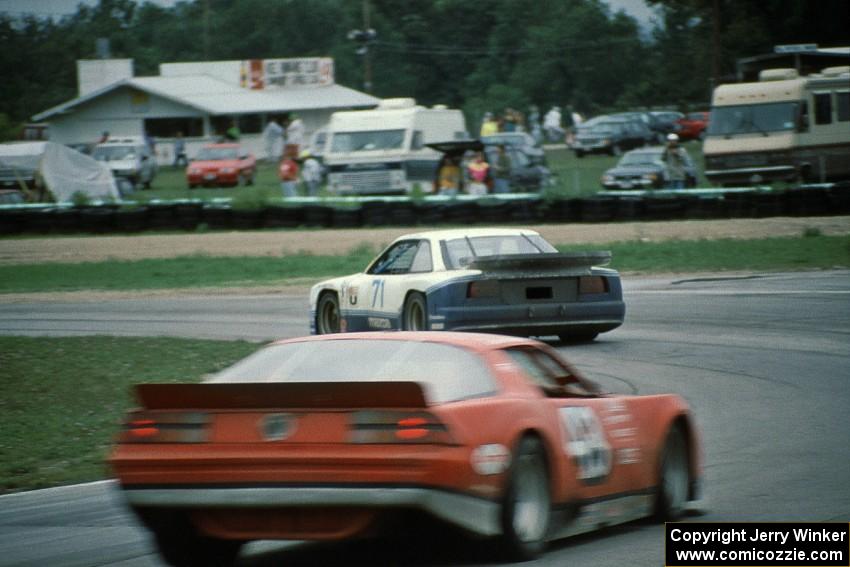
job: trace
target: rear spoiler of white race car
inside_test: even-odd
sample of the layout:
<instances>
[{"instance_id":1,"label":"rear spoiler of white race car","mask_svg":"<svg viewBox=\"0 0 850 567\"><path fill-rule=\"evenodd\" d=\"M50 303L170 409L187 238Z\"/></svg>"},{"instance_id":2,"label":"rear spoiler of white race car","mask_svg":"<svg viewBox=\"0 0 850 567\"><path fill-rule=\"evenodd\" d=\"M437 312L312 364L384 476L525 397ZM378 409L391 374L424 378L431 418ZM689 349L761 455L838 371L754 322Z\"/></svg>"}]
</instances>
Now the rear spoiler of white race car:
<instances>
[{"instance_id":1,"label":"rear spoiler of white race car","mask_svg":"<svg viewBox=\"0 0 850 567\"><path fill-rule=\"evenodd\" d=\"M471 269L477 269L489 276L505 278L577 276L590 274L592 267L608 264L611 260L612 255L611 251L592 251L586 252L498 255L475 258L466 268Z\"/></svg>"}]
</instances>

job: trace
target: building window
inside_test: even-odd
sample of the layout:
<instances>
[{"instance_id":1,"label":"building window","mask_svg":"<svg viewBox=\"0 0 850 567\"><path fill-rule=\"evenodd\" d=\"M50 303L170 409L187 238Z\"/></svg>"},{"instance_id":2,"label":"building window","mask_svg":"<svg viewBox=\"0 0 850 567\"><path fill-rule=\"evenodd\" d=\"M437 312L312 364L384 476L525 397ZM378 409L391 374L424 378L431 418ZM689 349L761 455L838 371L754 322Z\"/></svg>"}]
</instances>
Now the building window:
<instances>
[{"instance_id":1,"label":"building window","mask_svg":"<svg viewBox=\"0 0 850 567\"><path fill-rule=\"evenodd\" d=\"M203 136L203 122L202 118L163 118L159 119L146 119L144 122L145 132L156 138L171 138L176 137L178 133L182 133L184 137L199 137Z\"/></svg>"},{"instance_id":2,"label":"building window","mask_svg":"<svg viewBox=\"0 0 850 567\"><path fill-rule=\"evenodd\" d=\"M850 121L850 92L840 92L836 94L837 110L837 120L840 122L845 122Z\"/></svg>"},{"instance_id":3,"label":"building window","mask_svg":"<svg viewBox=\"0 0 850 567\"><path fill-rule=\"evenodd\" d=\"M815 115L815 123L819 125L828 124L832 122L831 93L819 93L814 95Z\"/></svg>"},{"instance_id":4,"label":"building window","mask_svg":"<svg viewBox=\"0 0 850 567\"><path fill-rule=\"evenodd\" d=\"M236 116L217 116L211 117L211 123L214 135L223 136L230 127L235 122L239 129L241 134L258 134L262 132L263 128L263 118L261 114L244 114Z\"/></svg>"}]
</instances>

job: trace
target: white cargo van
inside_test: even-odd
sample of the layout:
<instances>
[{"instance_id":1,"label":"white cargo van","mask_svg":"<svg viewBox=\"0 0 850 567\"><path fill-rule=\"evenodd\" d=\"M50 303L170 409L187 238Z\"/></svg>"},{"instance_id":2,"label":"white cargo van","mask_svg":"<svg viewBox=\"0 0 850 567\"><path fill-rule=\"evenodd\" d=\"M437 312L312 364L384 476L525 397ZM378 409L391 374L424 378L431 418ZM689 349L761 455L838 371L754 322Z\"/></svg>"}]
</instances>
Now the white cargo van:
<instances>
[{"instance_id":1,"label":"white cargo van","mask_svg":"<svg viewBox=\"0 0 850 567\"><path fill-rule=\"evenodd\" d=\"M709 125L703 147L707 179L719 185L738 185L764 183L774 181L824 181L850 178L850 66L823 69L821 73L799 77L795 69L774 69L761 71L759 82L720 85L714 92Z\"/></svg>"},{"instance_id":2,"label":"white cargo van","mask_svg":"<svg viewBox=\"0 0 850 567\"><path fill-rule=\"evenodd\" d=\"M410 192L417 183L425 193L432 191L435 174L441 154L425 144L468 138L464 117L461 111L438 106L431 108L416 105L413 99L384 99L375 110L337 112L332 115L327 132L327 140L324 150L324 163L327 169L327 183L329 191L336 194L398 194Z\"/></svg>"}]
</instances>

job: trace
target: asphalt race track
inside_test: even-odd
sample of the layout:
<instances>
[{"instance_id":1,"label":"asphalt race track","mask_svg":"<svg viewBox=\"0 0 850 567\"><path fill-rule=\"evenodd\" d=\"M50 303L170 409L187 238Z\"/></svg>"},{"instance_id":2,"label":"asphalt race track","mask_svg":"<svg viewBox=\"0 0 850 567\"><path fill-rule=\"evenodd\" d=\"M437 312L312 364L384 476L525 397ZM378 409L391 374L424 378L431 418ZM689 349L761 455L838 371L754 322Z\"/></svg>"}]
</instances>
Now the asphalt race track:
<instances>
[{"instance_id":1,"label":"asphalt race track","mask_svg":"<svg viewBox=\"0 0 850 567\"><path fill-rule=\"evenodd\" d=\"M707 497L703 511L688 518L693 521L850 521L850 430L847 409L850 405L850 271L832 271L717 278L627 278L625 291L628 311L626 325L591 344L557 347L570 359L610 390L626 393L678 392L688 399L695 411L703 432ZM305 334L308 327L304 297L234 296L135 299L98 302L0 303L0 334L54 335L106 334L125 335L165 335L263 340ZM146 537L123 508L111 481L0 497L0 566L80 566L147 567L160 565ZM499 560L491 547L446 534L339 544L252 544L243 555L241 566L374 565L492 565ZM639 522L553 544L540 560L522 565L663 566L663 527ZM433 545L433 537L445 537L445 545Z\"/></svg>"}]
</instances>

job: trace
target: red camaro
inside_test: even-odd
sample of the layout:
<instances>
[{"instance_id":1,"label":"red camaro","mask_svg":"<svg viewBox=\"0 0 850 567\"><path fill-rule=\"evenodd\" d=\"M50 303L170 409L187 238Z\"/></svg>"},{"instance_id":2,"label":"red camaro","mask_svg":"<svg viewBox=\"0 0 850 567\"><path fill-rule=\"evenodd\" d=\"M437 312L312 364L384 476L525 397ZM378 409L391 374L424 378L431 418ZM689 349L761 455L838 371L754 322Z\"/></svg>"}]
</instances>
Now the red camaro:
<instances>
[{"instance_id":1,"label":"red camaro","mask_svg":"<svg viewBox=\"0 0 850 567\"><path fill-rule=\"evenodd\" d=\"M710 116L710 112L704 111L702 112L695 112L689 113L684 117L676 121L679 127L676 132L682 140L704 139L705 131L708 125Z\"/></svg>"},{"instance_id":2,"label":"red camaro","mask_svg":"<svg viewBox=\"0 0 850 567\"><path fill-rule=\"evenodd\" d=\"M190 189L200 186L222 186L253 185L256 171L256 161L254 156L246 152L237 144L222 143L206 145L199 152L193 161L188 165L186 170L187 184Z\"/></svg>"},{"instance_id":3,"label":"red camaro","mask_svg":"<svg viewBox=\"0 0 850 567\"><path fill-rule=\"evenodd\" d=\"M356 536L376 526L380 518L409 511L421 512L480 536L499 538L513 558L529 558L543 551L547 541L649 516L674 520L701 491L701 449L696 425L686 402L676 395L606 395L545 344L530 339L470 333L434 332L396 332L316 336L275 342L200 384L148 384L135 387L141 408L130 413L109 460L129 505L155 536L161 555L173 565L204 565L232 562L245 542L260 539L336 539Z\"/></svg>"}]
</instances>

